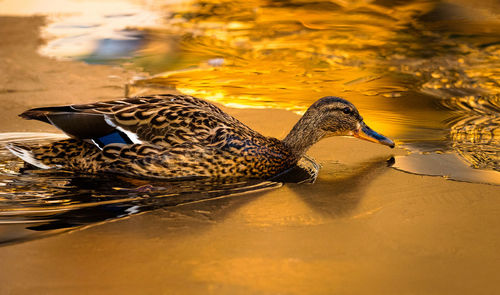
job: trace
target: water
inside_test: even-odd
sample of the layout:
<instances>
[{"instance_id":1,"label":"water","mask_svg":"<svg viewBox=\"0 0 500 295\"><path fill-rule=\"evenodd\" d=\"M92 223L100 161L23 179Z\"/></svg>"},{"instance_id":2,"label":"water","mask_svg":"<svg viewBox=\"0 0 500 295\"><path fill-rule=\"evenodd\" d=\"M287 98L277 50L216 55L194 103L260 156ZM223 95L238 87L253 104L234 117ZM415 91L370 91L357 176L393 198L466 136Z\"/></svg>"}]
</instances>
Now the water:
<instances>
[{"instance_id":1,"label":"water","mask_svg":"<svg viewBox=\"0 0 500 295\"><path fill-rule=\"evenodd\" d=\"M62 12L57 9L49 12L51 19L43 33L50 41L39 51L45 55L94 63L115 64L142 72L128 87L128 95L174 90L212 100L232 107L251 108L279 108L301 113L318 98L328 95L342 96L356 105L370 126L391 138L410 152L408 156L396 157L393 168L413 173L440 176L456 180L479 183L500 184L500 30L500 7L495 2L439 1L194 1L169 3L153 2L125 2L111 14L108 9ZM22 163L2 149L0 153L0 231L0 243L18 242L162 207L170 207L242 193L278 187L280 183L265 181L244 181L232 183L153 183L111 176L98 177L29 170L20 173ZM3 141L21 140L28 134L3 135ZM53 135L35 135L30 140L51 140Z\"/></svg>"}]
</instances>

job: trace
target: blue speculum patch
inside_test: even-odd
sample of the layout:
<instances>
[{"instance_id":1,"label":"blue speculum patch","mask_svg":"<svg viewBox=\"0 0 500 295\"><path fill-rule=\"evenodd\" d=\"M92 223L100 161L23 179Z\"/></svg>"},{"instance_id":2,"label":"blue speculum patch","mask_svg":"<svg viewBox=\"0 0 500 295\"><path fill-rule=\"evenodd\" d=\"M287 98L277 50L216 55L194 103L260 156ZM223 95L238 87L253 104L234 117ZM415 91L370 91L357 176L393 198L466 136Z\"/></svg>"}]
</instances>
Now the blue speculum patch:
<instances>
[{"instance_id":1,"label":"blue speculum patch","mask_svg":"<svg viewBox=\"0 0 500 295\"><path fill-rule=\"evenodd\" d=\"M109 144L116 143L129 144L133 142L123 133L118 131L116 131L96 139L95 140L96 144L101 148Z\"/></svg>"}]
</instances>

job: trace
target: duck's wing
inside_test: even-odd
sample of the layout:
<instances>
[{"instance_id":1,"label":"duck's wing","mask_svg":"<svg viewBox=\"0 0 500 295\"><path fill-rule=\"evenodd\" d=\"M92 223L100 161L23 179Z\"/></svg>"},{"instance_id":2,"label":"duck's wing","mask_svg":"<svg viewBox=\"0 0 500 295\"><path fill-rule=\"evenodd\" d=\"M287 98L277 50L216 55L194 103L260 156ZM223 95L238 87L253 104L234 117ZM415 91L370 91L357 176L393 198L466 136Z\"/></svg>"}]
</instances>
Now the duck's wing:
<instances>
[{"instance_id":1,"label":"duck's wing","mask_svg":"<svg viewBox=\"0 0 500 295\"><path fill-rule=\"evenodd\" d=\"M60 129L70 136L92 142L101 148L111 143L135 144L142 143L147 143L169 147L189 142L210 145L215 145L231 137L243 138L260 137L260 135L213 104L191 96L166 94L162 95L146 96L86 104L31 109L20 115L22 118L39 120L53 125Z\"/></svg>"}]
</instances>

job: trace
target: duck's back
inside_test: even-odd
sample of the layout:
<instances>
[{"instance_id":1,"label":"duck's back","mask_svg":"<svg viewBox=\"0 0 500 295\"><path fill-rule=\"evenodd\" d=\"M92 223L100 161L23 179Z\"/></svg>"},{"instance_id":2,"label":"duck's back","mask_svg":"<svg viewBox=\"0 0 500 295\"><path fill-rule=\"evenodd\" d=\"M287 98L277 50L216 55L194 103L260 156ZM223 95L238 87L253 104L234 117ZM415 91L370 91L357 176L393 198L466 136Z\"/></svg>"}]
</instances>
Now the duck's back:
<instances>
[{"instance_id":1,"label":"duck's back","mask_svg":"<svg viewBox=\"0 0 500 295\"><path fill-rule=\"evenodd\" d=\"M266 140L263 136L248 127L213 104L191 96L166 94L131 98L80 105L75 105L32 109L20 115L25 118L40 120L54 125L73 137L86 140L98 140L115 132L123 132L131 141L123 143L149 143L166 147L174 146L188 142L198 143L208 145L216 145L227 137L254 138L258 140Z\"/></svg>"}]
</instances>

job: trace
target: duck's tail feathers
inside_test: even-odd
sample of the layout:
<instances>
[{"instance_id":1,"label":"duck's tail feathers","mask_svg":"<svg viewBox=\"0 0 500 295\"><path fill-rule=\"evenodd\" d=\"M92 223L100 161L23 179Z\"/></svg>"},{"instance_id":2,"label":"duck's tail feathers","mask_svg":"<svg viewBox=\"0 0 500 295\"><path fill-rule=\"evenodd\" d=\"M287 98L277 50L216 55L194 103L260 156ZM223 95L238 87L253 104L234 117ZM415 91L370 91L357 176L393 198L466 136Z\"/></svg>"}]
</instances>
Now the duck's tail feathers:
<instances>
[{"instance_id":1,"label":"duck's tail feathers","mask_svg":"<svg viewBox=\"0 0 500 295\"><path fill-rule=\"evenodd\" d=\"M38 168L43 169L48 169L55 168L54 166L50 166L43 163L41 160L37 159L35 155L29 147L24 146L17 144L10 143L5 145L6 149L8 150L14 155L18 157L27 163L28 163Z\"/></svg>"},{"instance_id":2,"label":"duck's tail feathers","mask_svg":"<svg viewBox=\"0 0 500 295\"><path fill-rule=\"evenodd\" d=\"M28 110L19 115L21 117L25 119L30 119L42 121L51 124L50 119L49 121L48 115L52 114L53 113L69 113L74 112L74 108L73 110L70 106L63 106L59 107L48 107L36 108Z\"/></svg>"}]
</instances>

